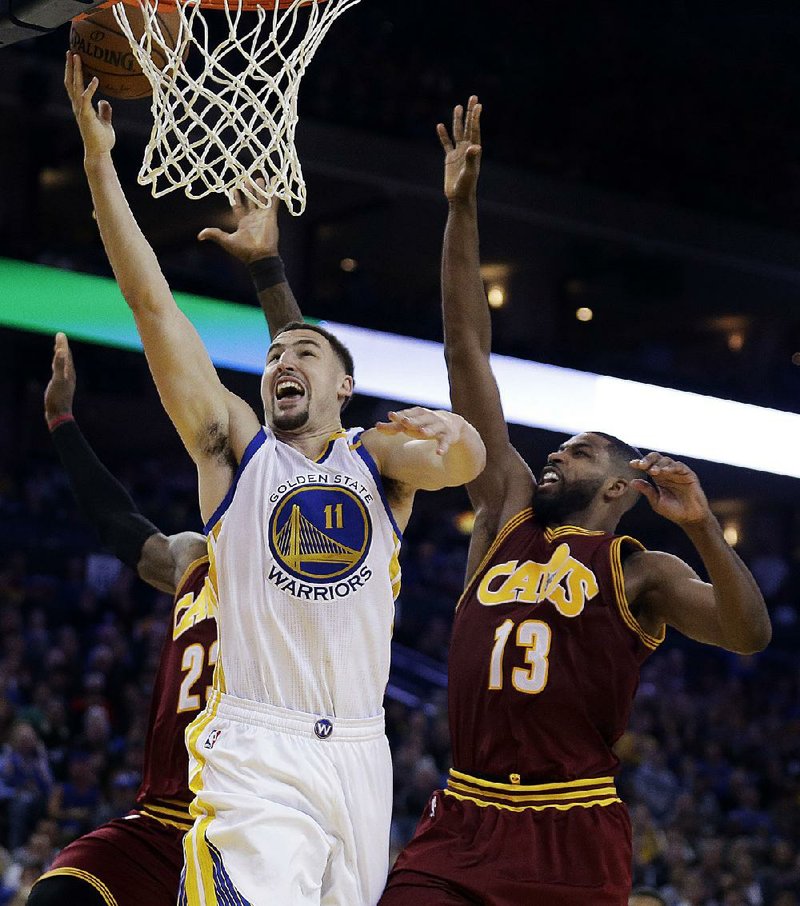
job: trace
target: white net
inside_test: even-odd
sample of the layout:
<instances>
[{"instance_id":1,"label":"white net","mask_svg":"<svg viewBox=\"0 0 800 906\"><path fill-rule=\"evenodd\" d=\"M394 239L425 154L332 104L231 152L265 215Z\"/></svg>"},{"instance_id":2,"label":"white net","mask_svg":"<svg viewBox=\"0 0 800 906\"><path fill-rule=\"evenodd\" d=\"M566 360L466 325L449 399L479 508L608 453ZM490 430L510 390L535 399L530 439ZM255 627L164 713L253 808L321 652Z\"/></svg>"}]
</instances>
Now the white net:
<instances>
[{"instance_id":1,"label":"white net","mask_svg":"<svg viewBox=\"0 0 800 906\"><path fill-rule=\"evenodd\" d=\"M241 190L256 204L267 207L274 196L280 198L292 214L301 214L305 207L306 188L295 145L298 95L302 76L333 22L360 0L283 0L262 0L255 10L242 10L240 0L222 0L223 9L205 9L201 0L178 0L179 24L178 35L170 35L168 26L158 13L158 0L139 0L144 19L144 33L135 35L127 16L125 2L113 6L116 18L153 90L151 107L154 123L138 179L157 197L182 187L189 198L197 199L212 193L225 193L230 199L234 190ZM263 176L264 188L254 180Z\"/></svg>"}]
</instances>

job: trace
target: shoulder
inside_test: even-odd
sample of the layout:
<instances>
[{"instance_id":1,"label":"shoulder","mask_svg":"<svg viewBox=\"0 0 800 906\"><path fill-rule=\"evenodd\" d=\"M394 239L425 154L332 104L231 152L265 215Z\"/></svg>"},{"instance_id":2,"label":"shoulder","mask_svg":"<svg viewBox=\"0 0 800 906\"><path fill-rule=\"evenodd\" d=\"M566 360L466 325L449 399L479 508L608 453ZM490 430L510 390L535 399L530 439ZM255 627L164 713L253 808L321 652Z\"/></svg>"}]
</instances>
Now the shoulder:
<instances>
[{"instance_id":1,"label":"shoulder","mask_svg":"<svg viewBox=\"0 0 800 906\"><path fill-rule=\"evenodd\" d=\"M627 597L632 604L643 599L647 594L656 593L678 580L699 578L694 570L679 557L665 552L644 550L635 550L623 560L623 572Z\"/></svg>"}]
</instances>

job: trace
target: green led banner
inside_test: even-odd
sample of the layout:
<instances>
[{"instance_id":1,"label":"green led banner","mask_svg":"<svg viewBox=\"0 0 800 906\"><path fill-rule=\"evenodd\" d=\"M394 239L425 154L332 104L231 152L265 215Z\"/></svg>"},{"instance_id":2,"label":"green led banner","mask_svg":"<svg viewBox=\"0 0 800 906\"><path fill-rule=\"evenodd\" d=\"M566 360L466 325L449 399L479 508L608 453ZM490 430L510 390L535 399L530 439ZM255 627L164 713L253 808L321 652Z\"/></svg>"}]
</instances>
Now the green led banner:
<instances>
[{"instance_id":1,"label":"green led banner","mask_svg":"<svg viewBox=\"0 0 800 906\"><path fill-rule=\"evenodd\" d=\"M0 258L0 325L52 335L60 330L72 339L93 342L119 348L140 350L141 346L132 315L113 279ZM212 359L219 366L261 373L269 337L264 316L258 308L175 292L175 299L201 335Z\"/></svg>"},{"instance_id":2,"label":"green led banner","mask_svg":"<svg viewBox=\"0 0 800 906\"><path fill-rule=\"evenodd\" d=\"M510 422L567 434L589 429L615 434L640 447L800 478L800 415L711 397L493 354L492 366L501 392L505 414ZM62 329L69 337L129 349L141 349L132 317L114 280L0 259L0 325L50 334ZM370 396L438 408L450 406L442 344L323 321L350 349L356 364L357 391ZM214 363L220 366L261 375L269 339L265 321L259 309L176 292L175 297L200 334Z\"/></svg>"}]
</instances>

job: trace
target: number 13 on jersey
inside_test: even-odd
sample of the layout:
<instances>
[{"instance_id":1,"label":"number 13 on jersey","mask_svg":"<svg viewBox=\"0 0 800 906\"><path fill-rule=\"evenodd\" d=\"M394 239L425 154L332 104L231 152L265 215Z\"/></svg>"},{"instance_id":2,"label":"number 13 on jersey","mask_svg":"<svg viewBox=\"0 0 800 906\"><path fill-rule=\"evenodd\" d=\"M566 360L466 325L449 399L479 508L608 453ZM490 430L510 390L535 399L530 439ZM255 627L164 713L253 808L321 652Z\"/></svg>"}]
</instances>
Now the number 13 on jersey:
<instances>
[{"instance_id":1,"label":"number 13 on jersey","mask_svg":"<svg viewBox=\"0 0 800 906\"><path fill-rule=\"evenodd\" d=\"M525 620L517 626L515 642L517 646L525 649L525 662L528 667L515 667L511 674L511 680L515 689L525 694L536 694L543 690L547 682L549 665L548 658L551 641L551 631L549 625L541 621L533 620ZM502 690L504 681L503 664L506 648L515 626L513 619L507 619L495 630L495 643L492 650L490 663L488 689L493 690Z\"/></svg>"}]
</instances>

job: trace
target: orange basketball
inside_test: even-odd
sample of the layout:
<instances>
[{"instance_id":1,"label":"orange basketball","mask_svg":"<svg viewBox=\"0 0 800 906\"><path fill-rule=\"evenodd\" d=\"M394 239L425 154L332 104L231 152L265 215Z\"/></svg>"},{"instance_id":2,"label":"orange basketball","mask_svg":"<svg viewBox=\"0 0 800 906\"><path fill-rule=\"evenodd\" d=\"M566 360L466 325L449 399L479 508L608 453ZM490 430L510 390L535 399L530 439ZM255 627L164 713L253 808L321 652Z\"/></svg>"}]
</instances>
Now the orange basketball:
<instances>
[{"instance_id":1,"label":"orange basketball","mask_svg":"<svg viewBox=\"0 0 800 906\"><path fill-rule=\"evenodd\" d=\"M99 92L116 99L137 99L152 95L150 83L136 60L127 38L120 28L114 16L113 8L102 8L93 14L73 21L70 34L70 49L81 57L86 84L95 76L99 79ZM181 15L175 10L158 11L157 17L163 37L170 47L175 47ZM139 38L144 30L143 16L138 6L128 6L126 10L134 35ZM157 66L162 69L168 64L163 51L154 42L152 56Z\"/></svg>"}]
</instances>

